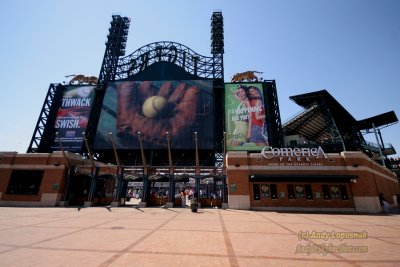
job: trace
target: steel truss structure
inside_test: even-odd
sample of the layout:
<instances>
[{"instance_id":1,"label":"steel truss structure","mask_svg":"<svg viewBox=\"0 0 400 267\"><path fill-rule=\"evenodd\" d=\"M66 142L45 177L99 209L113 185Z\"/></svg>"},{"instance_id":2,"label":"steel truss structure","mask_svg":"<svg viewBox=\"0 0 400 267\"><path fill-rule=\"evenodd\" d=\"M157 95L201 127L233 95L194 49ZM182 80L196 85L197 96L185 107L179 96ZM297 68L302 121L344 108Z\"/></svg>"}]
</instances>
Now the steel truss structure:
<instances>
[{"instance_id":1,"label":"steel truss structure","mask_svg":"<svg viewBox=\"0 0 400 267\"><path fill-rule=\"evenodd\" d=\"M293 135L300 134L308 140L305 145L320 145L326 151L332 152L351 151L364 151L370 158L383 158L382 154L387 155L395 154L394 148L390 146L386 148L382 145L373 146L367 143L364 138L362 132L364 130L368 131L375 130L373 126L380 127L385 127L398 122L397 116L392 111L359 121L358 121L345 109L325 90L289 97L296 103L305 108L305 110L287 122L283 127L285 131L285 135ZM373 155L382 150L379 156ZM384 142L381 140L378 144Z\"/></svg>"},{"instance_id":2,"label":"steel truss structure","mask_svg":"<svg viewBox=\"0 0 400 267\"><path fill-rule=\"evenodd\" d=\"M118 16L112 16L111 26L107 37L106 48L100 72L99 77L99 85L96 91L86 131L85 135L89 143L89 147L93 147L94 142L104 97L105 92L105 88L101 85L107 82L115 80L119 57L125 55L125 50L130 22L130 18Z\"/></svg>"},{"instance_id":3,"label":"steel truss structure","mask_svg":"<svg viewBox=\"0 0 400 267\"><path fill-rule=\"evenodd\" d=\"M224 74L223 61L224 44L223 37L223 20L221 12L214 12L211 19L211 57L200 55L188 47L179 43L167 41L154 42L138 49L131 54L125 57L119 58L114 77L110 77L108 81L123 80L138 80L143 79L143 74L157 64L172 64L180 69L174 73L173 77L181 77L185 73L189 74L192 79L208 79L213 80L213 90L215 102L215 109L214 114L224 114L224 82L223 78ZM202 163L221 165L220 155L223 151L223 131L222 127L215 127L215 149L211 154L208 152L200 152ZM193 152L185 151L174 151L174 161L179 162L187 161L188 154L193 155ZM165 151L146 151L147 156L149 156L151 162L154 161L160 163L157 158L164 158ZM215 116L215 125L224 125L224 116ZM162 78L147 73L144 79L149 79ZM100 153L100 156L105 155L110 160L111 154ZM185 155L182 159L179 155ZM125 161L123 156L121 161ZM126 153L121 151L122 155ZM110 63L109 66L114 66ZM88 134L89 138L92 135Z\"/></svg>"},{"instance_id":4,"label":"steel truss structure","mask_svg":"<svg viewBox=\"0 0 400 267\"><path fill-rule=\"evenodd\" d=\"M114 15L111 26L102 66L99 77L100 82L104 84L104 87L100 86L96 91L94 102L90 116L88 127L85 135L92 150L104 97L107 82L120 80L163 79L152 66L163 66L167 68L171 66L174 78L191 77L191 79L209 79L213 81L213 90L215 102L214 114L224 114L224 95L223 40L223 20L221 12L214 12L211 21L211 57L200 55L184 45L175 42L165 41L155 42L142 47L127 56L123 57L129 20ZM214 169L217 173L222 174L224 154L224 144L223 127L215 127L215 145L214 150L199 150L199 161L201 166ZM173 166L187 166L189 172L194 163L195 151L172 150ZM122 151L118 151L123 166L137 166L143 163L139 151ZM166 151L160 150L143 151L151 166L163 165L168 156ZM94 151L97 155L97 159L104 162L115 162L114 151ZM224 125L224 116L215 116L215 125ZM83 146L82 153L86 150Z\"/></svg>"},{"instance_id":5,"label":"steel truss structure","mask_svg":"<svg viewBox=\"0 0 400 267\"><path fill-rule=\"evenodd\" d=\"M87 129L85 134L91 144L93 143L97 128L98 121L104 96L103 84L108 81L114 80L119 57L124 55L126 44L128 31L130 23L130 19L125 17L117 16L112 16L111 26L109 30L108 40L106 43L106 48L99 76L99 84L97 88L88 124ZM42 109L29 146L27 150L28 153L43 153L50 152L50 148L55 139L55 130L54 125L58 109L60 106L63 95L64 87L60 84L50 84ZM82 152L85 150L82 146Z\"/></svg>"},{"instance_id":6,"label":"steel truss structure","mask_svg":"<svg viewBox=\"0 0 400 267\"><path fill-rule=\"evenodd\" d=\"M58 108L61 104L61 100L63 95L62 85L58 84L50 84L45 100L40 113L39 118L34 131L31 141L27 150L27 153L38 153L48 151L55 137L55 133L53 129L57 113Z\"/></svg>"},{"instance_id":7,"label":"steel truss structure","mask_svg":"<svg viewBox=\"0 0 400 267\"><path fill-rule=\"evenodd\" d=\"M284 147L284 134L281 121L277 92L275 80L263 80L263 86L264 94L267 100L266 106L267 104L267 114L269 122L269 130L270 144L275 147Z\"/></svg>"},{"instance_id":8,"label":"steel truss structure","mask_svg":"<svg viewBox=\"0 0 400 267\"><path fill-rule=\"evenodd\" d=\"M224 72L223 64L224 44L224 40L223 19L222 12L216 11L218 12L214 12L211 18L211 53L213 56L214 89L215 105L215 114L224 114ZM223 142L224 138L222 131L218 131L216 126L215 138L216 136L216 144L214 154L217 155L221 155L222 152L225 145ZM224 116L215 116L215 125L225 125ZM218 156L216 156L216 162L221 162Z\"/></svg>"},{"instance_id":9,"label":"steel truss structure","mask_svg":"<svg viewBox=\"0 0 400 267\"><path fill-rule=\"evenodd\" d=\"M213 57L209 57L203 56L195 52L186 46L175 42L161 41L149 44L140 48L131 54L119 60L116 73L116 80L125 79L133 76L144 70L152 64L162 62L170 62L180 67L192 75L203 78L217 78L214 76L221 76L221 73L215 72L214 67Z\"/></svg>"},{"instance_id":10,"label":"steel truss structure","mask_svg":"<svg viewBox=\"0 0 400 267\"><path fill-rule=\"evenodd\" d=\"M99 83L102 83L115 80L117 69L118 62L120 57L125 55L125 51L127 39L130 23L130 19L126 17L116 16L112 16L111 26L109 30L109 34L107 37L106 48L100 72L99 77Z\"/></svg>"}]
</instances>

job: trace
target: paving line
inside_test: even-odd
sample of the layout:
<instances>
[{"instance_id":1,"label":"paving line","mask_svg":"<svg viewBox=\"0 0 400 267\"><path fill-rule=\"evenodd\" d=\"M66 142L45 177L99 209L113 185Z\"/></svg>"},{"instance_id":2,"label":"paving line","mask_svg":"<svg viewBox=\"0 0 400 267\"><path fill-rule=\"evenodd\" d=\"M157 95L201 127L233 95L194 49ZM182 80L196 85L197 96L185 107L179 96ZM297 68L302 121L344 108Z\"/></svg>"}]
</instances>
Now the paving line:
<instances>
[{"instance_id":1,"label":"paving line","mask_svg":"<svg viewBox=\"0 0 400 267\"><path fill-rule=\"evenodd\" d=\"M229 234L227 230L220 210L218 210L219 220L220 218L221 227L225 242L226 250L227 248L227 253L229 258L230 266L239 266L239 264L229 236Z\"/></svg>"},{"instance_id":2,"label":"paving line","mask_svg":"<svg viewBox=\"0 0 400 267\"><path fill-rule=\"evenodd\" d=\"M93 228L95 228L102 225L107 224L114 221L119 220L119 217L118 219L108 220L108 221L82 228L80 227L71 227L73 228L77 228L77 230L75 231L48 238L32 243L24 245L19 246L15 245L3 244L0 243L0 245L2 245L9 248L2 251L0 251L0 255L3 254L8 253L15 250L24 248L35 249L46 249L55 250L57 249L44 247L36 246L42 243L55 240L69 235L74 234ZM51 222L51 223L59 221L64 221L67 219L74 219L74 217L70 216L72 217L65 217L54 220L50 220L45 222L41 222L33 224L19 226L11 229L14 229L28 227L39 227L37 228L44 227L39 225L44 224ZM67 249L63 248L62 250L69 250L71 249ZM95 213L90 214L101 213L96 211ZM64 227L67 228L72 228L70 227ZM73 249L70 250L73 251ZM53 227L56 228L58 227ZM7 230L9 229L4 229Z\"/></svg>"},{"instance_id":3,"label":"paving line","mask_svg":"<svg viewBox=\"0 0 400 267\"><path fill-rule=\"evenodd\" d=\"M158 230L159 230L165 225L171 221L183 212L184 210L177 212L175 215L168 219L157 227L153 229L148 233L143 236L134 242L132 244L121 250L116 254L106 261L99 265L100 266L104 267L109 266L122 256L123 254L128 253L129 253L130 250L148 238L152 235Z\"/></svg>"}]
</instances>

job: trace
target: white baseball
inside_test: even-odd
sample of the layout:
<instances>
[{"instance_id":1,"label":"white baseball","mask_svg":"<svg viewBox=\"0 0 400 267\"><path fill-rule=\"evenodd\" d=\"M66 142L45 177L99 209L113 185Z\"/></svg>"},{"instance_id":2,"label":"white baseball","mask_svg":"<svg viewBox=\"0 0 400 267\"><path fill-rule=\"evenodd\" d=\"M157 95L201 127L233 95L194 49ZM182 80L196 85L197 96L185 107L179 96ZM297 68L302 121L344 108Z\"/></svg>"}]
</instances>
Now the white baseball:
<instances>
[{"instance_id":1,"label":"white baseball","mask_svg":"<svg viewBox=\"0 0 400 267\"><path fill-rule=\"evenodd\" d=\"M163 110L167 105L167 101L164 97L160 96L154 96L147 98L143 104L142 109L142 111L145 117L150 118L154 118L158 116Z\"/></svg>"}]
</instances>

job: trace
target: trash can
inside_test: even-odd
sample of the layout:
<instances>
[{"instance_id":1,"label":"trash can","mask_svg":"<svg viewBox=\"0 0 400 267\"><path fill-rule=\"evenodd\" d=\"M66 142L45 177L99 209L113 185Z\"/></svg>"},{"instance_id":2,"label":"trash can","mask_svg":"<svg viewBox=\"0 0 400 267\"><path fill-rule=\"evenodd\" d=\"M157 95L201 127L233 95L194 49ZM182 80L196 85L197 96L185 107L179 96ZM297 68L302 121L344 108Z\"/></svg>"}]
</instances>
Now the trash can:
<instances>
[{"instance_id":1,"label":"trash can","mask_svg":"<svg viewBox=\"0 0 400 267\"><path fill-rule=\"evenodd\" d=\"M198 208L198 204L197 201L192 200L190 205L192 213L193 212L197 212Z\"/></svg>"}]
</instances>

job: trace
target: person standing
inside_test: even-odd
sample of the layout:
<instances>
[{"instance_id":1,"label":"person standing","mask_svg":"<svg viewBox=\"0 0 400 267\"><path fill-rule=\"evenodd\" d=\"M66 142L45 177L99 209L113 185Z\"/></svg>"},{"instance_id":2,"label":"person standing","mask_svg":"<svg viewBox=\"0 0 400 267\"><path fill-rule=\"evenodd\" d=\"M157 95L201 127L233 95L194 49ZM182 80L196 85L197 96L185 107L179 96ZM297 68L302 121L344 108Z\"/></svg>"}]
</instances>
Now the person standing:
<instances>
[{"instance_id":1,"label":"person standing","mask_svg":"<svg viewBox=\"0 0 400 267\"><path fill-rule=\"evenodd\" d=\"M396 198L397 202L398 211L400 214L400 194L396 194Z\"/></svg>"},{"instance_id":2,"label":"person standing","mask_svg":"<svg viewBox=\"0 0 400 267\"><path fill-rule=\"evenodd\" d=\"M384 212L388 213L389 211L389 205L385 198L384 197L383 193L379 193L379 199L382 210Z\"/></svg>"},{"instance_id":3,"label":"person standing","mask_svg":"<svg viewBox=\"0 0 400 267\"><path fill-rule=\"evenodd\" d=\"M240 85L239 86L236 91L233 95L239 102L238 106L235 110L235 114L237 118L235 122L235 127L233 131L233 138L231 141L232 145L242 145L248 141L248 136L250 136L250 128L249 124L250 118L249 114L250 104L248 96L248 91L246 86Z\"/></svg>"},{"instance_id":4,"label":"person standing","mask_svg":"<svg viewBox=\"0 0 400 267\"><path fill-rule=\"evenodd\" d=\"M131 188L127 191L126 198L128 202L129 202L132 196L132 189Z\"/></svg>"},{"instance_id":5,"label":"person standing","mask_svg":"<svg viewBox=\"0 0 400 267\"><path fill-rule=\"evenodd\" d=\"M181 207L185 208L186 206L186 197L185 190L182 189L180 193L181 201Z\"/></svg>"},{"instance_id":6,"label":"person standing","mask_svg":"<svg viewBox=\"0 0 400 267\"><path fill-rule=\"evenodd\" d=\"M248 136L250 142L254 142L258 146L268 146L267 138L265 135L265 121L266 117L265 112L265 108L262 95L259 88L254 86L250 86L248 90L249 93L251 117L249 125L250 125L250 132Z\"/></svg>"}]
</instances>

